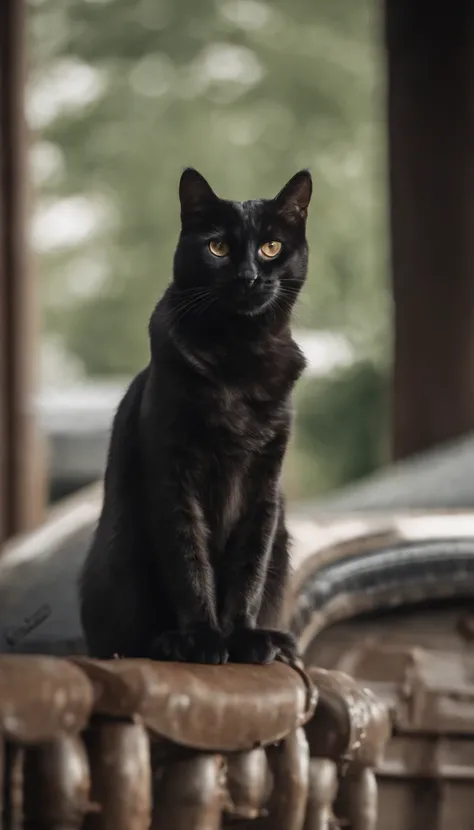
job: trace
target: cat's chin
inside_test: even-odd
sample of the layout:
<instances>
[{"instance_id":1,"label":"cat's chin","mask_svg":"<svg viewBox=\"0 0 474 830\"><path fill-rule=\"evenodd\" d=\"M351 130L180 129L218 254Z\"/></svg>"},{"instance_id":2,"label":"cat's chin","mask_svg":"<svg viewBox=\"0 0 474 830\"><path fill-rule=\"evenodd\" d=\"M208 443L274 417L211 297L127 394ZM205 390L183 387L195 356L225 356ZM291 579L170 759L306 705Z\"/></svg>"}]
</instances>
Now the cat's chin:
<instances>
[{"instance_id":1,"label":"cat's chin","mask_svg":"<svg viewBox=\"0 0 474 830\"><path fill-rule=\"evenodd\" d=\"M276 296L276 292L264 299L258 304L256 303L234 307L234 311L240 316L244 316L249 318L258 317L267 311L272 305Z\"/></svg>"}]
</instances>

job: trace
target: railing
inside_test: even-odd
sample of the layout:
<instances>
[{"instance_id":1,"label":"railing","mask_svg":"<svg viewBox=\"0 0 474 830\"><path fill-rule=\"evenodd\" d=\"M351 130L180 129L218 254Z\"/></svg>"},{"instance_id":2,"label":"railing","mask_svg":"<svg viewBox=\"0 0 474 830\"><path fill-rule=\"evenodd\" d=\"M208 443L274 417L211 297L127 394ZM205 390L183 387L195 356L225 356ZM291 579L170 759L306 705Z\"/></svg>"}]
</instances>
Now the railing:
<instances>
[{"instance_id":1,"label":"railing","mask_svg":"<svg viewBox=\"0 0 474 830\"><path fill-rule=\"evenodd\" d=\"M194 666L129 660L100 662L82 658L71 660L31 656L0 656L0 693L1 765L4 779L3 830L147 830L219 830L223 826L268 830L329 830L336 811L353 830L375 830L377 811L377 790L373 769L379 761L389 730L387 713L377 699L345 675L314 670L307 673L280 663L264 667L236 666Z\"/></svg>"},{"instance_id":2,"label":"railing","mask_svg":"<svg viewBox=\"0 0 474 830\"><path fill-rule=\"evenodd\" d=\"M380 656L369 663L325 663L356 676L356 682L340 672L308 668L306 672L279 663L268 667L171 665L136 661L95 662L81 658L0 657L0 729L4 737L5 794L3 830L97 828L142 830L215 830L224 826L260 830L326 830L338 827L355 830L373 830L377 825L377 779L384 815L378 826L402 827L403 821L392 797L395 784L402 788L411 775L416 737L400 735L399 707L380 675L382 665L391 664L385 642L379 642ZM319 646L323 630L335 622L352 619L356 613L405 606L418 599L456 599L474 591L474 516L469 514L330 519L292 518L293 574L288 600L287 622L298 639L309 667L324 659ZM69 537L83 541L96 517L101 493L90 494L51 527L39 539L21 541L3 559L4 595L8 605L8 585L32 597L41 565L44 574L55 555L60 563L70 562L71 544L65 544L65 526ZM19 646L70 655L72 634L79 637L78 623L64 632L55 604L60 586L70 582L52 581L50 593L35 594L35 602L51 601L52 618L29 631ZM398 721L384 761L380 758L388 733L387 713L366 685L388 702ZM395 780L400 742L410 746L406 770ZM20 611L9 616L15 637L28 622ZM39 548L45 553L34 574L32 552ZM443 763L441 769L447 780L460 773ZM464 758L467 778L472 775L472 755ZM404 706L407 687L404 679L398 690ZM435 728L427 738L440 747ZM416 770L427 772L421 761Z\"/></svg>"}]
</instances>

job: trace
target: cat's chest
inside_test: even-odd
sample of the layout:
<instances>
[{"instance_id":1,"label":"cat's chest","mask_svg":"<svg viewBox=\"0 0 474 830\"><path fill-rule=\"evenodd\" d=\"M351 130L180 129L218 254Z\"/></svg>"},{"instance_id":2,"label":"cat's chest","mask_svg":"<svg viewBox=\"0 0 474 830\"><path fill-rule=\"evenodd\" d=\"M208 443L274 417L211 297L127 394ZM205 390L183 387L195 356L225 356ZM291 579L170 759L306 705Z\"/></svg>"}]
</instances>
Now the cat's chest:
<instances>
[{"instance_id":1,"label":"cat's chest","mask_svg":"<svg viewBox=\"0 0 474 830\"><path fill-rule=\"evenodd\" d=\"M224 448L227 444L239 447L243 452L248 453L256 452L272 440L276 434L285 424L288 418L289 408L288 402L272 396L260 388L254 390L250 389L242 390L232 386L222 386L214 395L206 410L206 417L211 433L218 437ZM216 451L220 448L217 440L215 447Z\"/></svg>"},{"instance_id":2,"label":"cat's chest","mask_svg":"<svg viewBox=\"0 0 474 830\"><path fill-rule=\"evenodd\" d=\"M212 552L218 556L222 554L233 531L242 517L247 511L249 492L248 467L243 458L229 457L225 459L216 457L210 467L210 472L202 495L204 502L204 512L210 532L210 547Z\"/></svg>"},{"instance_id":3,"label":"cat's chest","mask_svg":"<svg viewBox=\"0 0 474 830\"><path fill-rule=\"evenodd\" d=\"M257 495L271 485L265 479L265 459L277 435L289 431L289 407L280 401L268 400L262 395L252 396L248 389L244 392L231 387L222 387L212 403L207 409L206 418L209 440L209 461L205 485L205 513L210 528L213 547L217 554L222 553L237 524L248 511L249 503L254 503Z\"/></svg>"}]
</instances>

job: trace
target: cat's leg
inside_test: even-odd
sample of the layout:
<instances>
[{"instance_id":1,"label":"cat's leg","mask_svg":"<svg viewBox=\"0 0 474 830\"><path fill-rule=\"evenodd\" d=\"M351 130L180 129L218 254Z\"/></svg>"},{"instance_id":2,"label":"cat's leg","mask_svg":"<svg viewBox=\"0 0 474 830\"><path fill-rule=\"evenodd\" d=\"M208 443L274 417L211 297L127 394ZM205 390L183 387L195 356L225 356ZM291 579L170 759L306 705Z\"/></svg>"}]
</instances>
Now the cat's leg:
<instances>
[{"instance_id":1,"label":"cat's leg","mask_svg":"<svg viewBox=\"0 0 474 830\"><path fill-rule=\"evenodd\" d=\"M123 533L119 536L104 534L100 525L82 575L81 594L81 617L89 655L96 658L109 659L115 656L124 657L146 657L153 623L149 587L140 564L140 545L132 542L136 537Z\"/></svg>"},{"instance_id":2,"label":"cat's leg","mask_svg":"<svg viewBox=\"0 0 474 830\"><path fill-rule=\"evenodd\" d=\"M288 567L288 538L285 527L282 501L278 495L273 498L266 496L254 508L241 524L233 540L231 549L226 552L226 577L223 583L221 617L223 629L228 631L229 659L234 662L249 663L269 663L276 659L294 660L297 656L296 643L290 634L270 626L278 626Z\"/></svg>"},{"instance_id":3,"label":"cat's leg","mask_svg":"<svg viewBox=\"0 0 474 830\"><path fill-rule=\"evenodd\" d=\"M299 658L296 641L290 633L280 628L282 621L283 608L290 570L289 549L290 540L286 525L284 508L282 499L279 514L277 528L267 569L266 580L257 620L257 627L266 630L271 630L274 645L279 645L279 657L291 662Z\"/></svg>"},{"instance_id":4,"label":"cat's leg","mask_svg":"<svg viewBox=\"0 0 474 830\"><path fill-rule=\"evenodd\" d=\"M151 644L150 655L153 659L217 664L226 662L228 655L226 643L219 627L216 610L214 575L207 550L208 532L193 483L189 477L189 471L180 475L180 469L178 465L173 471L174 481L167 480L166 489L161 488L152 520L155 556L160 580L174 614L175 626L161 631Z\"/></svg>"},{"instance_id":5,"label":"cat's leg","mask_svg":"<svg viewBox=\"0 0 474 830\"><path fill-rule=\"evenodd\" d=\"M80 577L80 596L81 618L89 654L94 657L110 658L115 655L135 657L144 656L150 635L151 605L146 569L146 546L144 542L141 512L141 468L137 449L139 412L148 369L145 369L132 381L119 406L113 424L104 487L104 502L97 529Z\"/></svg>"},{"instance_id":6,"label":"cat's leg","mask_svg":"<svg viewBox=\"0 0 474 830\"><path fill-rule=\"evenodd\" d=\"M278 627L281 621L285 596L285 591L287 587L289 574L289 536L286 526L283 499L281 499L279 509L277 526L268 563L261 604L258 613L257 626L269 629Z\"/></svg>"}]
</instances>

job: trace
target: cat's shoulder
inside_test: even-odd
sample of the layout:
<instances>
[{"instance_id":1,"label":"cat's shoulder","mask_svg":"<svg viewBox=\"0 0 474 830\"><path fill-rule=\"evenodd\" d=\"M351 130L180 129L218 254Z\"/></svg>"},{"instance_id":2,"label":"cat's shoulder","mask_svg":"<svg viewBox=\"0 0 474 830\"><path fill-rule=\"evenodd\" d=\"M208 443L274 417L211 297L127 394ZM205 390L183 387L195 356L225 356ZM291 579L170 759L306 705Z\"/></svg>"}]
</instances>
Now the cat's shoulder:
<instances>
[{"instance_id":1,"label":"cat's shoulder","mask_svg":"<svg viewBox=\"0 0 474 830\"><path fill-rule=\"evenodd\" d=\"M129 413L139 407L143 396L149 374L149 364L135 375L128 385L121 399L116 411L115 420L118 421L128 417Z\"/></svg>"},{"instance_id":2,"label":"cat's shoulder","mask_svg":"<svg viewBox=\"0 0 474 830\"><path fill-rule=\"evenodd\" d=\"M283 336L279 338L273 351L275 373L285 377L290 384L294 384L299 378L306 367L307 363L305 356L300 347L289 330Z\"/></svg>"}]
</instances>

